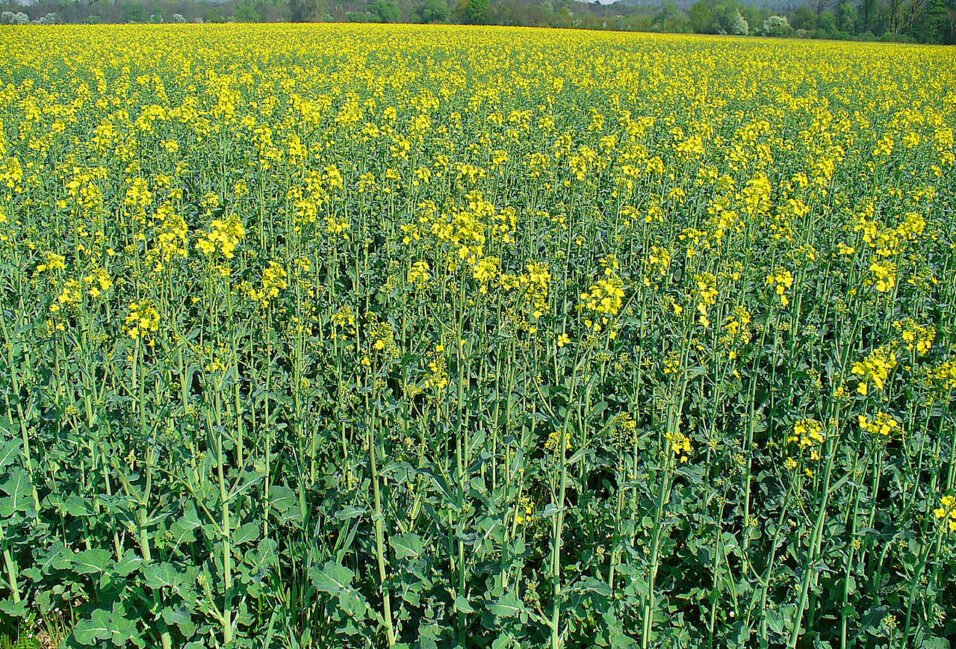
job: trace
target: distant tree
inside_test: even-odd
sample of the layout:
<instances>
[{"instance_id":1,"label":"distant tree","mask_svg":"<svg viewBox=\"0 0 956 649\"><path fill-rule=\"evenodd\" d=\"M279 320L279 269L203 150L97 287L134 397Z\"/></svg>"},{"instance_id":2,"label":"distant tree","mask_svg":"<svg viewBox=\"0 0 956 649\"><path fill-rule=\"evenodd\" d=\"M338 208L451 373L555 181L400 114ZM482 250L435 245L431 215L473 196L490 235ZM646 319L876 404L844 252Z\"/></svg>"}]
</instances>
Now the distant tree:
<instances>
[{"instance_id":1,"label":"distant tree","mask_svg":"<svg viewBox=\"0 0 956 649\"><path fill-rule=\"evenodd\" d=\"M246 23L255 23L260 21L260 15L253 5L248 3L244 3L237 6L234 11L232 17L235 22Z\"/></svg>"},{"instance_id":2,"label":"distant tree","mask_svg":"<svg viewBox=\"0 0 956 649\"><path fill-rule=\"evenodd\" d=\"M836 13L836 20L838 29L845 32L852 33L856 32L857 22L859 17L856 5L848 0L844 0L838 7Z\"/></svg>"},{"instance_id":3,"label":"distant tree","mask_svg":"<svg viewBox=\"0 0 956 649\"><path fill-rule=\"evenodd\" d=\"M715 33L715 19L714 12L710 3L705 0L700 0L690 7L688 14L692 29L696 33Z\"/></svg>"},{"instance_id":4,"label":"distant tree","mask_svg":"<svg viewBox=\"0 0 956 649\"><path fill-rule=\"evenodd\" d=\"M451 13L448 5L445 0L427 0L417 7L415 12L420 22L425 23L443 23L448 21Z\"/></svg>"},{"instance_id":5,"label":"distant tree","mask_svg":"<svg viewBox=\"0 0 956 649\"><path fill-rule=\"evenodd\" d=\"M172 21L175 23L185 23L186 21L183 15L179 13L174 13L172 16Z\"/></svg>"},{"instance_id":6,"label":"distant tree","mask_svg":"<svg viewBox=\"0 0 956 649\"><path fill-rule=\"evenodd\" d=\"M655 13L653 24L659 31L671 33L685 33L693 30L686 14L677 8L676 4L672 2L667 2Z\"/></svg>"},{"instance_id":7,"label":"distant tree","mask_svg":"<svg viewBox=\"0 0 956 649\"><path fill-rule=\"evenodd\" d=\"M745 35L749 32L749 25L742 15L741 10L742 6L735 0L727 0L719 3L714 6L715 21L716 32L720 34Z\"/></svg>"},{"instance_id":8,"label":"distant tree","mask_svg":"<svg viewBox=\"0 0 956 649\"><path fill-rule=\"evenodd\" d=\"M487 20L487 16L489 0L460 0L456 6L455 11L458 21L464 24L484 24Z\"/></svg>"},{"instance_id":9,"label":"distant tree","mask_svg":"<svg viewBox=\"0 0 956 649\"><path fill-rule=\"evenodd\" d=\"M903 32L903 26L906 19L906 11L907 6L913 4L903 0L886 0L884 7L885 16L887 21L887 32L894 35L899 34ZM914 0L921 6L924 0Z\"/></svg>"},{"instance_id":10,"label":"distant tree","mask_svg":"<svg viewBox=\"0 0 956 649\"><path fill-rule=\"evenodd\" d=\"M312 19L316 12L317 3L316 0L289 0L290 18L291 22L306 22Z\"/></svg>"},{"instance_id":11,"label":"distant tree","mask_svg":"<svg viewBox=\"0 0 956 649\"><path fill-rule=\"evenodd\" d=\"M830 10L824 10L817 18L817 29L822 31L827 35L831 35L837 30L837 21L834 12Z\"/></svg>"},{"instance_id":12,"label":"distant tree","mask_svg":"<svg viewBox=\"0 0 956 649\"><path fill-rule=\"evenodd\" d=\"M726 30L728 34L735 35L747 35L749 31L749 25L739 10L736 10L729 15L726 25Z\"/></svg>"},{"instance_id":13,"label":"distant tree","mask_svg":"<svg viewBox=\"0 0 956 649\"><path fill-rule=\"evenodd\" d=\"M906 0L899 9L898 32L913 35L919 30L919 26L927 19L931 5L931 0Z\"/></svg>"},{"instance_id":14,"label":"distant tree","mask_svg":"<svg viewBox=\"0 0 956 649\"><path fill-rule=\"evenodd\" d=\"M764 35L776 37L780 37L789 35L793 31L786 16L773 15L763 21L762 30Z\"/></svg>"},{"instance_id":15,"label":"distant tree","mask_svg":"<svg viewBox=\"0 0 956 649\"><path fill-rule=\"evenodd\" d=\"M935 43L944 43L948 25L948 15L943 0L929 0L928 4L920 16L914 21L911 31L912 35L922 42Z\"/></svg>"},{"instance_id":16,"label":"distant tree","mask_svg":"<svg viewBox=\"0 0 956 649\"><path fill-rule=\"evenodd\" d=\"M402 13L398 4L393 0L376 0L368 4L367 8L367 12L372 15L376 22L391 23L395 23L400 21L402 17Z\"/></svg>"},{"instance_id":17,"label":"distant tree","mask_svg":"<svg viewBox=\"0 0 956 649\"><path fill-rule=\"evenodd\" d=\"M143 5L137 2L131 2L123 6L123 17L126 22L135 23L141 23L145 22L148 16Z\"/></svg>"},{"instance_id":18,"label":"distant tree","mask_svg":"<svg viewBox=\"0 0 956 649\"><path fill-rule=\"evenodd\" d=\"M750 27L751 33L758 31L762 25L764 20L770 16L770 11L765 7L760 7L749 4L745 4L740 10L744 18Z\"/></svg>"},{"instance_id":19,"label":"distant tree","mask_svg":"<svg viewBox=\"0 0 956 649\"><path fill-rule=\"evenodd\" d=\"M878 7L878 0L861 0L859 10L860 15L858 23L858 31L863 32L873 30Z\"/></svg>"},{"instance_id":20,"label":"distant tree","mask_svg":"<svg viewBox=\"0 0 956 649\"><path fill-rule=\"evenodd\" d=\"M807 6L804 5L797 8L790 17L790 25L796 30L810 30L815 29L817 17L815 13Z\"/></svg>"},{"instance_id":21,"label":"distant tree","mask_svg":"<svg viewBox=\"0 0 956 649\"><path fill-rule=\"evenodd\" d=\"M809 7L818 18L823 11L824 11L832 4L834 0L808 0Z\"/></svg>"}]
</instances>

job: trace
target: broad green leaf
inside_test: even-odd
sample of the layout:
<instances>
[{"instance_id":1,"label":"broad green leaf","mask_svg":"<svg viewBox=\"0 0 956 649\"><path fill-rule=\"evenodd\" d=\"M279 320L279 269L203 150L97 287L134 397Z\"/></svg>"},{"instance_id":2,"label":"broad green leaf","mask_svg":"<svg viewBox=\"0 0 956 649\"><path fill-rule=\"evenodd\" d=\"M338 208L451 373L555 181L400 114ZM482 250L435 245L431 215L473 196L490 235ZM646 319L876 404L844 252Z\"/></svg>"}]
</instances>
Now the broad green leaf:
<instances>
[{"instance_id":1,"label":"broad green leaf","mask_svg":"<svg viewBox=\"0 0 956 649\"><path fill-rule=\"evenodd\" d=\"M170 626L174 625L178 627L185 638L191 637L195 632L196 626L193 622L189 611L184 607L172 608L163 608L162 615L162 619Z\"/></svg>"},{"instance_id":2,"label":"broad green leaf","mask_svg":"<svg viewBox=\"0 0 956 649\"><path fill-rule=\"evenodd\" d=\"M131 550L125 554L121 560L115 562L113 569L113 572L119 576L127 576L138 569L144 561Z\"/></svg>"},{"instance_id":3,"label":"broad green leaf","mask_svg":"<svg viewBox=\"0 0 956 649\"><path fill-rule=\"evenodd\" d=\"M115 609L111 618L111 640L115 647L125 647L129 644L133 644L140 647L144 644L142 640L140 632L138 631L136 622L122 615L118 614Z\"/></svg>"},{"instance_id":4,"label":"broad green leaf","mask_svg":"<svg viewBox=\"0 0 956 649\"><path fill-rule=\"evenodd\" d=\"M318 591L335 594L350 587L354 574L351 570L332 561L325 563L321 569L313 568L310 574L313 584Z\"/></svg>"},{"instance_id":5,"label":"broad green leaf","mask_svg":"<svg viewBox=\"0 0 956 649\"><path fill-rule=\"evenodd\" d=\"M338 593L338 598L341 609L357 621L365 620L368 607L366 600L359 593L349 590L343 590Z\"/></svg>"},{"instance_id":6,"label":"broad green leaf","mask_svg":"<svg viewBox=\"0 0 956 649\"><path fill-rule=\"evenodd\" d=\"M0 485L0 489L10 497L13 511L26 511L30 509L31 503L30 501L32 489L29 473L24 469L20 467L14 467L10 472L7 479Z\"/></svg>"},{"instance_id":7,"label":"broad green leaf","mask_svg":"<svg viewBox=\"0 0 956 649\"><path fill-rule=\"evenodd\" d=\"M73 634L76 641L82 645L97 645L98 641L109 640L112 634L112 621L110 613L101 609L94 611L89 620L82 620L76 624L73 630Z\"/></svg>"},{"instance_id":8,"label":"broad green leaf","mask_svg":"<svg viewBox=\"0 0 956 649\"><path fill-rule=\"evenodd\" d=\"M475 613L476 611L471 605L468 599L461 595L456 597L454 604L455 609L464 613Z\"/></svg>"},{"instance_id":9,"label":"broad green leaf","mask_svg":"<svg viewBox=\"0 0 956 649\"><path fill-rule=\"evenodd\" d=\"M0 446L0 468L3 468L15 462L19 454L21 444L19 438L13 438L8 440Z\"/></svg>"},{"instance_id":10,"label":"broad green leaf","mask_svg":"<svg viewBox=\"0 0 956 649\"><path fill-rule=\"evenodd\" d=\"M396 559L400 560L408 558L416 558L423 552L423 544L421 539L417 534L409 533L410 534L397 535L390 538L389 543L392 548L395 552Z\"/></svg>"},{"instance_id":11,"label":"broad green leaf","mask_svg":"<svg viewBox=\"0 0 956 649\"><path fill-rule=\"evenodd\" d=\"M593 592L606 597L611 597L611 588L605 582L592 577L584 577L574 586L578 590Z\"/></svg>"},{"instance_id":12,"label":"broad green leaf","mask_svg":"<svg viewBox=\"0 0 956 649\"><path fill-rule=\"evenodd\" d=\"M239 545L257 540L259 536L260 528L260 523L246 523L233 533L232 541L235 545Z\"/></svg>"},{"instance_id":13,"label":"broad green leaf","mask_svg":"<svg viewBox=\"0 0 956 649\"><path fill-rule=\"evenodd\" d=\"M26 618L28 611L26 601L21 600L20 602L14 603L12 597L8 597L0 600L0 611L12 618Z\"/></svg>"},{"instance_id":14,"label":"broad green leaf","mask_svg":"<svg viewBox=\"0 0 956 649\"><path fill-rule=\"evenodd\" d=\"M90 574L98 572L105 572L111 563L112 555L111 551L100 549L81 551L73 556L72 564L75 571L79 574Z\"/></svg>"},{"instance_id":15,"label":"broad green leaf","mask_svg":"<svg viewBox=\"0 0 956 649\"><path fill-rule=\"evenodd\" d=\"M502 618L506 618L515 617L526 611L523 602L511 593L507 593L488 606L488 610L495 615Z\"/></svg>"},{"instance_id":16,"label":"broad green leaf","mask_svg":"<svg viewBox=\"0 0 956 649\"><path fill-rule=\"evenodd\" d=\"M178 587L181 582L181 578L174 566L168 563L150 563L143 570L147 586L154 589L159 589L165 587L174 588Z\"/></svg>"}]
</instances>

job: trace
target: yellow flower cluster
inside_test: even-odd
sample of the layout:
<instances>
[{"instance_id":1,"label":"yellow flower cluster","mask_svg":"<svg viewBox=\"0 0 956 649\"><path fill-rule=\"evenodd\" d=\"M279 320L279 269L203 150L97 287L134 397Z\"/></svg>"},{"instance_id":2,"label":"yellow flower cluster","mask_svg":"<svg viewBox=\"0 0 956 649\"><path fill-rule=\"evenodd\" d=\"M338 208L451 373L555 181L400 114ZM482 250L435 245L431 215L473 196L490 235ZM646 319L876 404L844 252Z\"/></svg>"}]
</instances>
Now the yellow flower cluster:
<instances>
[{"instance_id":1,"label":"yellow flower cluster","mask_svg":"<svg viewBox=\"0 0 956 649\"><path fill-rule=\"evenodd\" d=\"M621 309L625 295L623 280L609 267L605 270L606 276L592 285L587 292L581 294L580 298L582 301L577 308L587 310L600 320L588 317L585 321L586 326L596 332L600 332Z\"/></svg>"},{"instance_id":2,"label":"yellow flower cluster","mask_svg":"<svg viewBox=\"0 0 956 649\"><path fill-rule=\"evenodd\" d=\"M947 527L949 532L956 532L956 496L948 495L942 498L940 502L940 507L934 510L935 517L943 522Z\"/></svg>"},{"instance_id":3,"label":"yellow flower cluster","mask_svg":"<svg viewBox=\"0 0 956 649\"><path fill-rule=\"evenodd\" d=\"M941 382L948 390L956 390L956 361L951 360L943 363L931 371L931 377Z\"/></svg>"},{"instance_id":4,"label":"yellow flower cluster","mask_svg":"<svg viewBox=\"0 0 956 649\"><path fill-rule=\"evenodd\" d=\"M692 448L691 441L689 437L683 433L679 432L669 432L665 434L665 438L668 442L671 450L676 458L682 463L688 462Z\"/></svg>"},{"instance_id":5,"label":"yellow flower cluster","mask_svg":"<svg viewBox=\"0 0 956 649\"><path fill-rule=\"evenodd\" d=\"M793 428L793 433L788 438L788 442L793 443L797 443L801 449L807 449L822 444L827 440L823 431L823 425L818 421L814 419L804 419L796 422Z\"/></svg>"},{"instance_id":6,"label":"yellow flower cluster","mask_svg":"<svg viewBox=\"0 0 956 649\"><path fill-rule=\"evenodd\" d=\"M854 363L851 369L852 374L860 377L857 389L858 394L865 396L869 393L871 384L876 390L883 390L891 372L897 366L897 358L896 353L885 347L881 347L875 350L862 361Z\"/></svg>"},{"instance_id":7,"label":"yellow flower cluster","mask_svg":"<svg viewBox=\"0 0 956 649\"><path fill-rule=\"evenodd\" d=\"M698 321L704 327L710 327L710 322L708 315L708 309L715 304L718 294L716 277L710 273L699 273L694 278L696 284L695 291L697 303L696 308L699 314Z\"/></svg>"},{"instance_id":8,"label":"yellow flower cluster","mask_svg":"<svg viewBox=\"0 0 956 649\"><path fill-rule=\"evenodd\" d=\"M550 287L552 277L547 265L542 263L529 263L526 268L526 272L519 277L520 284L525 288L526 294L533 307L533 317L538 318L550 311L549 301Z\"/></svg>"},{"instance_id":9,"label":"yellow flower cluster","mask_svg":"<svg viewBox=\"0 0 956 649\"><path fill-rule=\"evenodd\" d=\"M217 253L226 259L232 259L238 245L243 239L245 235L245 229L239 217L233 214L225 219L213 219L208 232L202 234L196 244L196 248L205 255L211 257Z\"/></svg>"},{"instance_id":10,"label":"yellow flower cluster","mask_svg":"<svg viewBox=\"0 0 956 649\"><path fill-rule=\"evenodd\" d=\"M903 344L908 351L915 351L918 356L923 356L930 350L936 337L937 332L935 327L931 325L925 326L918 325L912 318L907 318L901 321L898 320L894 322L894 328L900 332Z\"/></svg>"},{"instance_id":11,"label":"yellow flower cluster","mask_svg":"<svg viewBox=\"0 0 956 649\"><path fill-rule=\"evenodd\" d=\"M35 274L40 274L46 272L52 273L53 272L65 270L65 257L61 255L51 252L45 252L43 255L43 262L35 267Z\"/></svg>"},{"instance_id":12,"label":"yellow flower cluster","mask_svg":"<svg viewBox=\"0 0 956 649\"><path fill-rule=\"evenodd\" d=\"M128 314L125 321L126 331L129 336L134 339L146 339L156 332L158 328L160 317L156 308L148 302L143 301L130 303L128 307Z\"/></svg>"},{"instance_id":13,"label":"yellow flower cluster","mask_svg":"<svg viewBox=\"0 0 956 649\"><path fill-rule=\"evenodd\" d=\"M288 287L288 273L282 265L274 261L270 261L268 265L263 271L261 279L260 289L256 289L247 285L246 292L249 298L264 307L269 305L271 301L278 297L281 291Z\"/></svg>"},{"instance_id":14,"label":"yellow flower cluster","mask_svg":"<svg viewBox=\"0 0 956 649\"><path fill-rule=\"evenodd\" d=\"M431 276L430 273L431 268L427 261L418 261L413 263L411 268L408 273L408 282L418 288L423 288L427 286Z\"/></svg>"},{"instance_id":15,"label":"yellow flower cluster","mask_svg":"<svg viewBox=\"0 0 956 649\"><path fill-rule=\"evenodd\" d=\"M892 290L896 284L896 275L897 269L895 264L890 261L883 261L881 262L873 262L870 266L873 276L872 282L875 286L876 290L880 292L888 292Z\"/></svg>"},{"instance_id":16,"label":"yellow flower cluster","mask_svg":"<svg viewBox=\"0 0 956 649\"><path fill-rule=\"evenodd\" d=\"M775 292L782 306L786 307L790 303L789 298L785 292L793 286L794 280L793 275L789 270L778 268L773 273L769 273L766 277L765 282L767 286L775 288Z\"/></svg>"},{"instance_id":17,"label":"yellow flower cluster","mask_svg":"<svg viewBox=\"0 0 956 649\"><path fill-rule=\"evenodd\" d=\"M858 423L862 429L873 434L877 434L888 437L894 434L897 430L901 430L899 422L892 416L884 412L879 412L873 418L863 415L858 415Z\"/></svg>"}]
</instances>

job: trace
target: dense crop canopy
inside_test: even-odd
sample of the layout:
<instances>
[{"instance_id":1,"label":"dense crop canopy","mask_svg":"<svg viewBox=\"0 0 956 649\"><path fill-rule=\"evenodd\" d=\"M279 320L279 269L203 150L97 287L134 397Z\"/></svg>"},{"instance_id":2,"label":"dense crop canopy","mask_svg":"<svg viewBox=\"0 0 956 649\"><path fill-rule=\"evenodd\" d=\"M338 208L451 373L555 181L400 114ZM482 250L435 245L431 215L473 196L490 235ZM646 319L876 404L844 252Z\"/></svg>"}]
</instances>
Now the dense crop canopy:
<instances>
[{"instance_id":1,"label":"dense crop canopy","mask_svg":"<svg viewBox=\"0 0 956 649\"><path fill-rule=\"evenodd\" d=\"M943 48L460 27L456 26L184 26L0 28L0 517L0 615L27 628L55 620L78 645L125 647L752 647L941 647L956 634L956 438L954 324L956 320L956 55Z\"/></svg>"}]
</instances>

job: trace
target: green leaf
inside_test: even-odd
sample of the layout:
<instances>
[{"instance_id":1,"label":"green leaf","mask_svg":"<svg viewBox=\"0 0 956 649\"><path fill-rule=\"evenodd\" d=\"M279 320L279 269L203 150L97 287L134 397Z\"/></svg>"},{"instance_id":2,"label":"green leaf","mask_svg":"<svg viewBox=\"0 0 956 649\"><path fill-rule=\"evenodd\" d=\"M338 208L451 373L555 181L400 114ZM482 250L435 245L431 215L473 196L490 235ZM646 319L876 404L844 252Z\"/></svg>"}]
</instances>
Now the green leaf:
<instances>
[{"instance_id":1,"label":"green leaf","mask_svg":"<svg viewBox=\"0 0 956 649\"><path fill-rule=\"evenodd\" d=\"M0 468L3 468L15 462L20 450L20 440L17 438L12 438L0 446Z\"/></svg>"},{"instance_id":2,"label":"green leaf","mask_svg":"<svg viewBox=\"0 0 956 649\"><path fill-rule=\"evenodd\" d=\"M125 554L121 560L115 562L113 571L117 576L125 577L139 569L143 562L141 558L135 554L131 549Z\"/></svg>"},{"instance_id":3,"label":"green leaf","mask_svg":"<svg viewBox=\"0 0 956 649\"><path fill-rule=\"evenodd\" d=\"M112 621L109 613L100 609L93 612L91 619L78 622L73 630L74 637L77 642L82 645L96 645L98 641L110 639L112 632Z\"/></svg>"},{"instance_id":4,"label":"green leaf","mask_svg":"<svg viewBox=\"0 0 956 649\"><path fill-rule=\"evenodd\" d=\"M351 570L332 561L327 561L321 569L314 568L310 573L311 580L318 591L334 594L338 593L349 588L354 575Z\"/></svg>"},{"instance_id":5,"label":"green leaf","mask_svg":"<svg viewBox=\"0 0 956 649\"><path fill-rule=\"evenodd\" d=\"M541 518L549 518L555 516L561 509L554 504L550 502L545 508L541 514Z\"/></svg>"},{"instance_id":6,"label":"green leaf","mask_svg":"<svg viewBox=\"0 0 956 649\"><path fill-rule=\"evenodd\" d=\"M12 618L26 618L27 614L26 602L21 600L20 602L14 603L10 597L0 600L0 611Z\"/></svg>"},{"instance_id":7,"label":"green leaf","mask_svg":"<svg viewBox=\"0 0 956 649\"><path fill-rule=\"evenodd\" d=\"M269 500L270 506L282 514L291 508L295 507L297 503L297 499L294 491L286 486L272 486L269 490Z\"/></svg>"},{"instance_id":8,"label":"green leaf","mask_svg":"<svg viewBox=\"0 0 956 649\"><path fill-rule=\"evenodd\" d=\"M498 617L503 618L515 617L527 611L523 603L513 593L507 593L488 606L489 611Z\"/></svg>"},{"instance_id":9,"label":"green leaf","mask_svg":"<svg viewBox=\"0 0 956 649\"><path fill-rule=\"evenodd\" d=\"M766 619L769 627L774 633L783 633L784 627L784 621L780 615L780 614L773 610L768 609L764 613Z\"/></svg>"},{"instance_id":10,"label":"green leaf","mask_svg":"<svg viewBox=\"0 0 956 649\"><path fill-rule=\"evenodd\" d=\"M112 553L109 551L101 549L94 549L80 552L74 555L72 563L74 569L77 574L90 574L98 572L105 572L111 561Z\"/></svg>"},{"instance_id":11,"label":"green leaf","mask_svg":"<svg viewBox=\"0 0 956 649\"><path fill-rule=\"evenodd\" d=\"M467 598L460 595L456 597L454 604L455 609L464 613L475 613L476 611L471 605Z\"/></svg>"},{"instance_id":12,"label":"green leaf","mask_svg":"<svg viewBox=\"0 0 956 649\"><path fill-rule=\"evenodd\" d=\"M393 550L395 551L396 559L416 558L422 553L424 548L421 537L416 534L410 533L411 534L397 535L390 538L389 543Z\"/></svg>"},{"instance_id":13,"label":"green leaf","mask_svg":"<svg viewBox=\"0 0 956 649\"><path fill-rule=\"evenodd\" d=\"M114 607L114 612L111 618L111 639L113 644L117 647L124 647L131 643L137 646L144 646L135 621L117 613Z\"/></svg>"},{"instance_id":14,"label":"green leaf","mask_svg":"<svg viewBox=\"0 0 956 649\"><path fill-rule=\"evenodd\" d=\"M259 535L260 528L258 523L246 523L239 528L233 535L232 540L234 544L239 545L257 540Z\"/></svg>"},{"instance_id":15,"label":"green leaf","mask_svg":"<svg viewBox=\"0 0 956 649\"><path fill-rule=\"evenodd\" d=\"M580 580L576 586L576 589L583 591L587 591L596 593L605 597L611 597L612 592L607 583L593 577L585 577Z\"/></svg>"},{"instance_id":16,"label":"green leaf","mask_svg":"<svg viewBox=\"0 0 956 649\"><path fill-rule=\"evenodd\" d=\"M180 607L176 608L165 608L162 612L162 619L170 626L176 625L185 638L190 638L195 632L196 626L192 621L190 613L185 607Z\"/></svg>"},{"instance_id":17,"label":"green leaf","mask_svg":"<svg viewBox=\"0 0 956 649\"><path fill-rule=\"evenodd\" d=\"M174 566L168 563L150 563L143 570L147 586L153 589L159 589L165 587L175 588L179 586L181 579Z\"/></svg>"},{"instance_id":18,"label":"green leaf","mask_svg":"<svg viewBox=\"0 0 956 649\"><path fill-rule=\"evenodd\" d=\"M365 619L368 606L366 601L359 593L347 590L342 590L338 596L340 609L357 621L361 621Z\"/></svg>"},{"instance_id":19,"label":"green leaf","mask_svg":"<svg viewBox=\"0 0 956 649\"><path fill-rule=\"evenodd\" d=\"M31 484L30 477L27 471L19 467L15 467L9 474L8 479L2 484L0 484L0 489L10 496L13 511L28 511L30 508L29 498L31 493Z\"/></svg>"}]
</instances>

